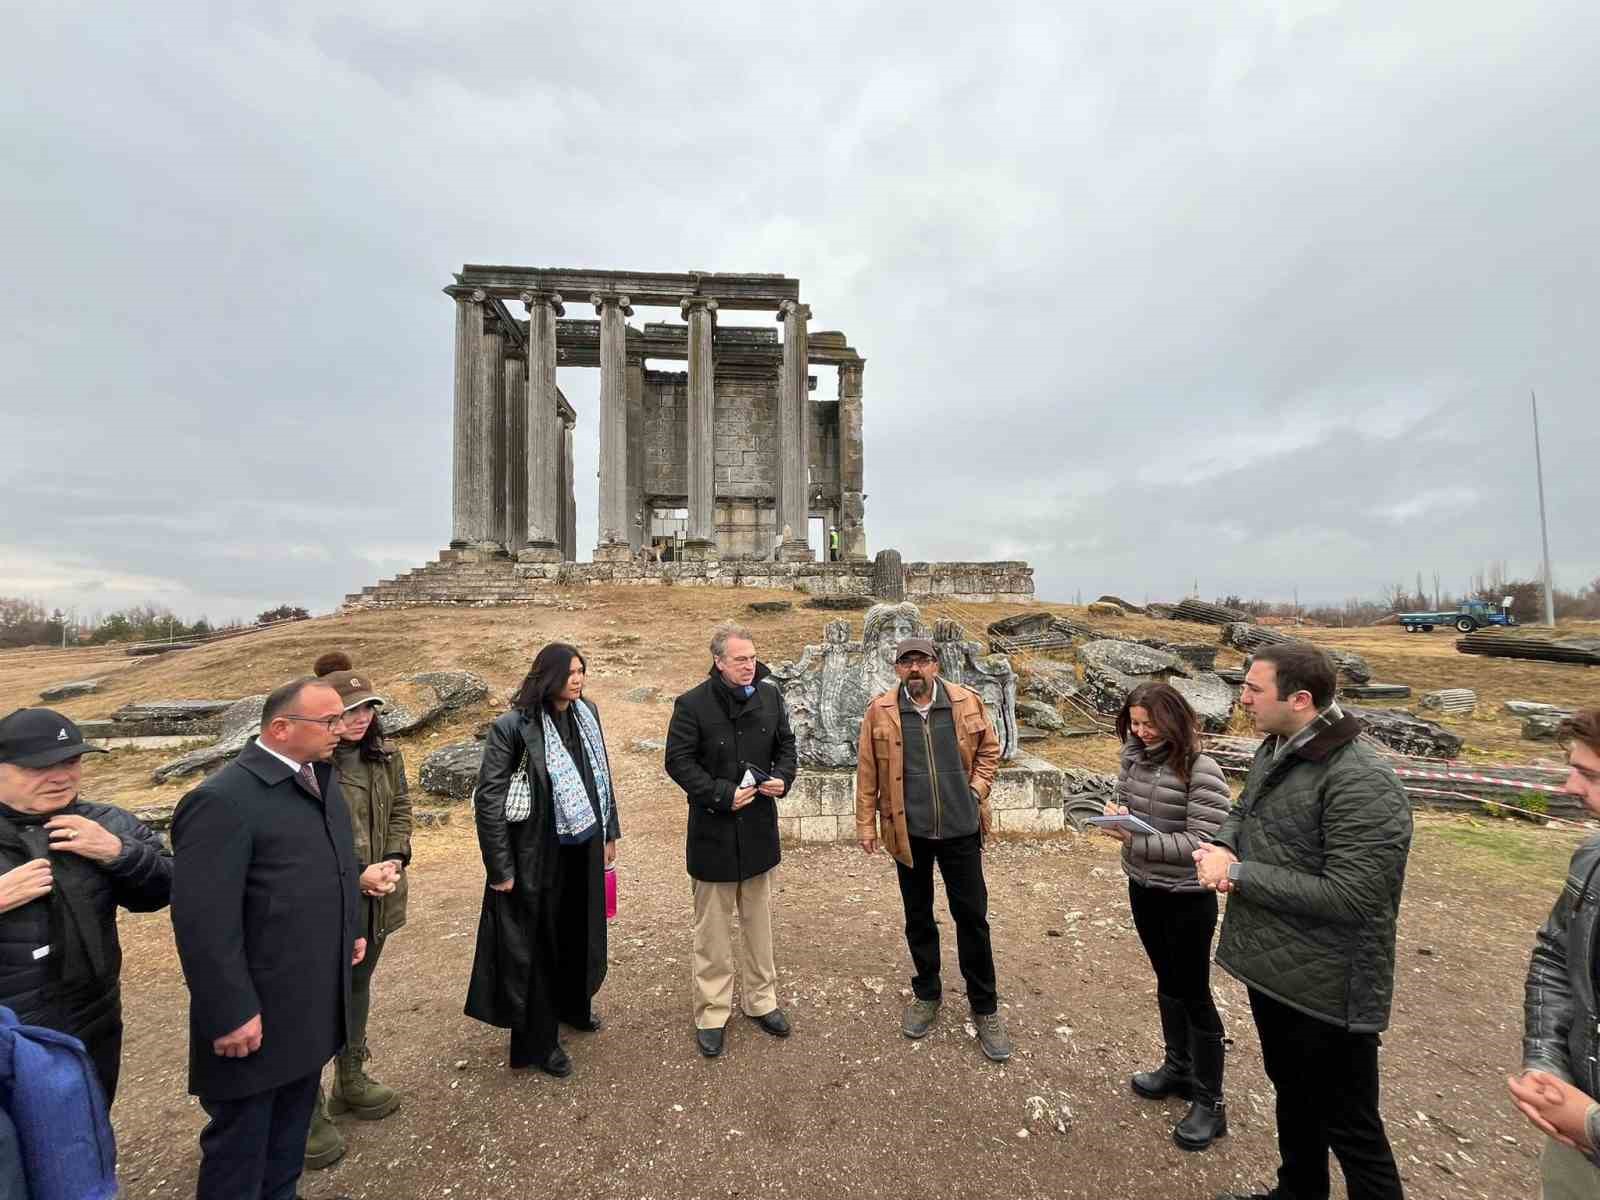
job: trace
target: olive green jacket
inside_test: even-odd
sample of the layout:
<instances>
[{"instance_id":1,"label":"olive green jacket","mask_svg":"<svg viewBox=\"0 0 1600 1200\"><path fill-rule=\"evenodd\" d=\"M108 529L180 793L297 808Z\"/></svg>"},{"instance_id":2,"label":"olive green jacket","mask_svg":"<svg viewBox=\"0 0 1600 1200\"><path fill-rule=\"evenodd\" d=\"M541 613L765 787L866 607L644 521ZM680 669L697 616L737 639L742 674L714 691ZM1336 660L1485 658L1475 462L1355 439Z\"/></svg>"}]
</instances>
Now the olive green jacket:
<instances>
[{"instance_id":1,"label":"olive green jacket","mask_svg":"<svg viewBox=\"0 0 1600 1200\"><path fill-rule=\"evenodd\" d=\"M1242 982L1306 1014L1354 1032L1377 1032L1387 1028L1393 994L1396 924L1412 830L1409 802L1399 781L1380 753L1359 739L1361 722L1347 714L1304 744L1273 758L1274 739L1267 739L1257 753L1241 797L1213 839L1240 859L1239 876L1230 892L1215 961Z\"/></svg>"},{"instance_id":2,"label":"olive green jacket","mask_svg":"<svg viewBox=\"0 0 1600 1200\"><path fill-rule=\"evenodd\" d=\"M393 749L384 763L364 760L356 746L340 745L333 758L339 774L340 790L351 813L356 857L361 870L386 858L408 865L411 855L412 809L401 752ZM366 913L364 936L379 940L404 925L406 919L407 875L403 870L396 891L383 898L363 897Z\"/></svg>"}]
</instances>

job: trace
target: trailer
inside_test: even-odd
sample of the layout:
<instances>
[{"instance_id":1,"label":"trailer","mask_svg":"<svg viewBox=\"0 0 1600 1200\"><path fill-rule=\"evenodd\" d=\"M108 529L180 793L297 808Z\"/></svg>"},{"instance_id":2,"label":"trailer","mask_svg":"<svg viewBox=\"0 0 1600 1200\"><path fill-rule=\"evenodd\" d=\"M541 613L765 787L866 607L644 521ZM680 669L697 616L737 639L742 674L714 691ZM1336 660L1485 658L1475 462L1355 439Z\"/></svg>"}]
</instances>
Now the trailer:
<instances>
[{"instance_id":1,"label":"trailer","mask_svg":"<svg viewBox=\"0 0 1600 1200\"><path fill-rule=\"evenodd\" d=\"M1477 599L1465 601L1454 611L1403 613L1398 615L1398 622L1406 632L1430 632L1436 627L1452 627L1462 633L1471 633L1480 628L1491 626L1516 626L1518 622L1510 610L1514 597L1506 596L1497 610L1486 601Z\"/></svg>"}]
</instances>

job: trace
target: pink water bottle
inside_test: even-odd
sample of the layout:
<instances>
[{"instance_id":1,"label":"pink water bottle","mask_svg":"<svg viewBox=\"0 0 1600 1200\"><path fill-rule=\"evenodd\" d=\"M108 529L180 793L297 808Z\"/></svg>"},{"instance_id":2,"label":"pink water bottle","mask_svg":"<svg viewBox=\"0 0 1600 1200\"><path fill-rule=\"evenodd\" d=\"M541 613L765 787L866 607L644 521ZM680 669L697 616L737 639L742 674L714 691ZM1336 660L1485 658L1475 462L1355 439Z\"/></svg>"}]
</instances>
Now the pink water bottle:
<instances>
[{"instance_id":1,"label":"pink water bottle","mask_svg":"<svg viewBox=\"0 0 1600 1200\"><path fill-rule=\"evenodd\" d=\"M605 869L604 875L605 881L605 897L606 917L609 921L616 917L617 909L617 883L616 870L614 866Z\"/></svg>"}]
</instances>

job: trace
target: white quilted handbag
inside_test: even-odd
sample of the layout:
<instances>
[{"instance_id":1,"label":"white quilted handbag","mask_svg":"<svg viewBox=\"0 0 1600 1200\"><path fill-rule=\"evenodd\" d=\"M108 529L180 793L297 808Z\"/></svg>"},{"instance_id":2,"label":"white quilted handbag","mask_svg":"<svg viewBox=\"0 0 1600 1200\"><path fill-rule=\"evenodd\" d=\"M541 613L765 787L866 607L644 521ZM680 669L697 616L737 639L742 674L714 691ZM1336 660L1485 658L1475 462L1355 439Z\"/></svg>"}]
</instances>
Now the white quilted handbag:
<instances>
[{"instance_id":1,"label":"white quilted handbag","mask_svg":"<svg viewBox=\"0 0 1600 1200\"><path fill-rule=\"evenodd\" d=\"M517 823L525 820L531 815L531 789L528 771L528 758L526 750L521 763L510 779L504 802L504 819L509 823Z\"/></svg>"}]
</instances>

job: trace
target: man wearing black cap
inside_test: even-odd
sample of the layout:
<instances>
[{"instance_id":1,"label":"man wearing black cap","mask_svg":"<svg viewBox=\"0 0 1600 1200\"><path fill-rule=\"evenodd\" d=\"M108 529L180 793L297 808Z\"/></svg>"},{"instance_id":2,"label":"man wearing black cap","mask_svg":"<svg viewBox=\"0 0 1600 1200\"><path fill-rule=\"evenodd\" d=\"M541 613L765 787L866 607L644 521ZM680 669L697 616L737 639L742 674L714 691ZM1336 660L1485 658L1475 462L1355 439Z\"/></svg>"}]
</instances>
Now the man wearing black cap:
<instances>
[{"instance_id":1,"label":"man wearing black cap","mask_svg":"<svg viewBox=\"0 0 1600 1200\"><path fill-rule=\"evenodd\" d=\"M22 1022L66 1032L84 1042L110 1103L114 1097L119 1072L122 1028L119 979L122 954L115 921L118 906L142 913L166 907L172 883L172 860L159 836L123 809L79 800L83 754L100 750L85 743L75 723L50 709L21 709L0 720L0 1005L13 1009Z\"/></svg>"},{"instance_id":2,"label":"man wearing black cap","mask_svg":"<svg viewBox=\"0 0 1600 1200\"><path fill-rule=\"evenodd\" d=\"M999 1013L982 862L982 839L992 824L988 799L1000 757L999 743L979 695L941 678L936 645L925 637L908 637L897 644L895 670L902 684L874 698L866 709L860 731L856 801L857 836L865 853L873 854L880 842L896 861L905 914L906 935L914 965L913 1001L904 1014L902 1032L919 1039L932 1029L942 1001L939 934L933 911L933 867L938 863L956 929L958 957L981 1048L992 1061L1006 1061L1012 1049Z\"/></svg>"}]
</instances>

